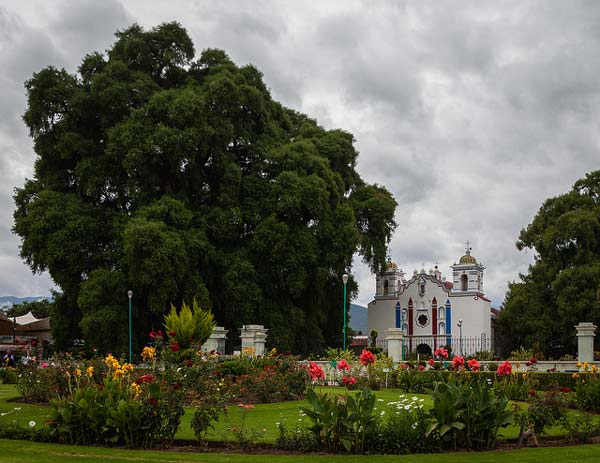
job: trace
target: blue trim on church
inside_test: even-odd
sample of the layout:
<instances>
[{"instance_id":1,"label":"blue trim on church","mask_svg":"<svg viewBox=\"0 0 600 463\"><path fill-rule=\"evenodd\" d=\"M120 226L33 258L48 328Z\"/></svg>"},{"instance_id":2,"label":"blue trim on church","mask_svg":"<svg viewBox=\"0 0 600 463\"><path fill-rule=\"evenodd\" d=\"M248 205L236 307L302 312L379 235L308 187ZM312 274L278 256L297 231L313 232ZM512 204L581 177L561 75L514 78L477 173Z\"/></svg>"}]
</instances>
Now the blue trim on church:
<instances>
[{"instance_id":1,"label":"blue trim on church","mask_svg":"<svg viewBox=\"0 0 600 463\"><path fill-rule=\"evenodd\" d=\"M401 307L399 302L398 301L395 307L395 327L398 328L402 328L402 316Z\"/></svg>"}]
</instances>

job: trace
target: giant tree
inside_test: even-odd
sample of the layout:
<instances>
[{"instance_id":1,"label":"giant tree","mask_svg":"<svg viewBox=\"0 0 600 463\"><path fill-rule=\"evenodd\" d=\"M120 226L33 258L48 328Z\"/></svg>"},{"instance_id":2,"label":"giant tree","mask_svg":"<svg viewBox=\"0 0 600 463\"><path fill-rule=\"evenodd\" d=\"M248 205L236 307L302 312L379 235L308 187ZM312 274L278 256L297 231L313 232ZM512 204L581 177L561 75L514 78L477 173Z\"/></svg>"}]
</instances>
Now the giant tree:
<instances>
[{"instance_id":1,"label":"giant tree","mask_svg":"<svg viewBox=\"0 0 600 463\"><path fill-rule=\"evenodd\" d=\"M116 34L117 40L105 54L93 53L85 56L76 74L50 67L37 72L26 84L28 106L24 116L37 152L34 176L15 192L14 232L22 238L21 255L33 271L48 271L62 292L54 306L54 333L61 348L80 336L105 349L123 348L126 338L127 289L134 292L134 326L138 341L149 328L159 326L171 304L179 306L196 298L203 308L212 308L218 323L234 331L245 323L263 323L270 329L268 341L281 348L305 353L341 342L342 273L351 269L353 254L358 251L375 272L381 269L394 225L395 200L384 187L366 184L355 171L357 156L352 135L342 130L325 130L313 120L274 101L255 66L236 66L223 51L207 49L195 60L194 46L185 30L175 22L146 31L135 25ZM356 282L349 280L350 294L356 292Z\"/></svg>"},{"instance_id":2,"label":"giant tree","mask_svg":"<svg viewBox=\"0 0 600 463\"><path fill-rule=\"evenodd\" d=\"M570 191L562 195L546 200L531 223L521 231L517 245L519 249L534 249L536 253L534 262L526 275L521 275L521 281L510 284L501 312L497 321L502 344L505 351L521 346L536 347L548 354L555 356L565 352L574 353L576 345L574 325L582 321L600 322L600 171L595 171L578 180Z\"/></svg>"}]
</instances>

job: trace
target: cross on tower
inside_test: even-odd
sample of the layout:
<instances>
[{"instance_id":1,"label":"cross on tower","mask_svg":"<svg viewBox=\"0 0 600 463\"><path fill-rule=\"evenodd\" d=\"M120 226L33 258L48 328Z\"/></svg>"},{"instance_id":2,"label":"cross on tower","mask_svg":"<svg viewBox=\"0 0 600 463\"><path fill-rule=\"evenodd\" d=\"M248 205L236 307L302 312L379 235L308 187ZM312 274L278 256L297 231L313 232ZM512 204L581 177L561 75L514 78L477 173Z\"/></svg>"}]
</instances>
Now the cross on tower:
<instances>
[{"instance_id":1,"label":"cross on tower","mask_svg":"<svg viewBox=\"0 0 600 463\"><path fill-rule=\"evenodd\" d=\"M466 250L468 254L470 252L472 248L470 246L470 242L468 239L466 242Z\"/></svg>"}]
</instances>

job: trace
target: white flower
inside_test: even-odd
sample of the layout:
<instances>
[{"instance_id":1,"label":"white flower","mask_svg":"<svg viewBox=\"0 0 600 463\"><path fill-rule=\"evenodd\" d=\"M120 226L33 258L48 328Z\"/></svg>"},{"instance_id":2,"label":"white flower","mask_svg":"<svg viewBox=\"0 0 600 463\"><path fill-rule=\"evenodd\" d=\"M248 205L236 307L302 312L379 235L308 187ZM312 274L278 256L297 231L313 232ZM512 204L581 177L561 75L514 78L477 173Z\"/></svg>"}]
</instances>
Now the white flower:
<instances>
[{"instance_id":1,"label":"white flower","mask_svg":"<svg viewBox=\"0 0 600 463\"><path fill-rule=\"evenodd\" d=\"M36 422L32 420L32 421L29 422L29 426L33 428L34 427L36 426Z\"/></svg>"}]
</instances>

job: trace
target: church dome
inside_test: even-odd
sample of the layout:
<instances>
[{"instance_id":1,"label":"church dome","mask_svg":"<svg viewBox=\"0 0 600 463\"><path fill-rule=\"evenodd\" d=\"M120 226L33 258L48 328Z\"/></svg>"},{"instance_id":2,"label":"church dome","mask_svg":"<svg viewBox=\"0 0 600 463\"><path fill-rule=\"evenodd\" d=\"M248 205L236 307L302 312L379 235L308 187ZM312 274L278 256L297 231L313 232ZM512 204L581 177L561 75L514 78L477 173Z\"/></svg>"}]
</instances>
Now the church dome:
<instances>
[{"instance_id":1,"label":"church dome","mask_svg":"<svg viewBox=\"0 0 600 463\"><path fill-rule=\"evenodd\" d=\"M475 257L470 254L470 251L467 251L465 255L460 258L459 263L460 264L476 264L477 262L475 258Z\"/></svg>"},{"instance_id":2,"label":"church dome","mask_svg":"<svg viewBox=\"0 0 600 463\"><path fill-rule=\"evenodd\" d=\"M390 260L388 260L385 265L385 271L397 271L398 269L398 265L394 262Z\"/></svg>"}]
</instances>

